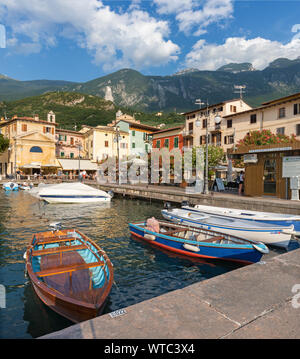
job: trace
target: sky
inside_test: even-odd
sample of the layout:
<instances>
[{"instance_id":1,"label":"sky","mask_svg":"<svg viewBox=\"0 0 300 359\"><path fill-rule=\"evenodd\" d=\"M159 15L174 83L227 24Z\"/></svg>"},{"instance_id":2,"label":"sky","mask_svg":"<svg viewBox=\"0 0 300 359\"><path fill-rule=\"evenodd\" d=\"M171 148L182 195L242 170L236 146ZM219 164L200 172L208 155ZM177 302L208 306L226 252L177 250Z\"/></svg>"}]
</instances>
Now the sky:
<instances>
[{"instance_id":1,"label":"sky","mask_svg":"<svg viewBox=\"0 0 300 359\"><path fill-rule=\"evenodd\" d=\"M280 57L285 57L292 60L300 56L300 0L265 0L237 1L231 0L80 0L0 0L0 73L19 80L31 80L42 79L84 82L103 76L124 68L135 69L145 75L170 75L187 68L193 68L201 70L215 70L228 63L250 62L258 70L264 69L273 60Z\"/></svg>"}]
</instances>

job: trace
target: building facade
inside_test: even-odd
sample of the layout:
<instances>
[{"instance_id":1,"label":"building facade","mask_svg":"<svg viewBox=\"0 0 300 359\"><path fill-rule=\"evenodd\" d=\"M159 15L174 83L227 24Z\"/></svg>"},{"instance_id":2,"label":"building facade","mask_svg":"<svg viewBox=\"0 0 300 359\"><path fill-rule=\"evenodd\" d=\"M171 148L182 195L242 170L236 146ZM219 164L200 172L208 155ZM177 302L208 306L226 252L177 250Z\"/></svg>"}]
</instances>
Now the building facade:
<instances>
[{"instance_id":1,"label":"building facade","mask_svg":"<svg viewBox=\"0 0 300 359\"><path fill-rule=\"evenodd\" d=\"M222 133L223 137L223 144L225 151L233 147L233 143L237 144L241 140L251 131L267 129L276 134L283 134L288 136L295 135L297 140L300 140L300 92L292 95L263 103L260 107L250 109L246 111L234 114L224 115L222 120L223 124L223 129Z\"/></svg>"},{"instance_id":2,"label":"building facade","mask_svg":"<svg viewBox=\"0 0 300 359\"><path fill-rule=\"evenodd\" d=\"M0 130L3 135L9 139L9 149L0 155L0 175L15 175L21 171L26 174L55 172L59 165L56 159L55 134L57 124L55 120L55 116L52 111L47 114L47 120L42 120L36 115L33 117L21 117L15 116L8 120L1 119L0 124Z\"/></svg>"},{"instance_id":3,"label":"building facade","mask_svg":"<svg viewBox=\"0 0 300 359\"><path fill-rule=\"evenodd\" d=\"M235 99L233 100L225 101L220 103L204 107L200 109L184 113L185 119L185 128L183 132L184 146L191 147L204 145L206 142L206 130L208 130L209 136L209 143L218 146L223 146L224 142L223 136L223 132L226 128L226 124L223 120L218 124L214 123L215 116L219 116L221 119L228 115L242 112L252 109L249 105L241 99Z\"/></svg>"},{"instance_id":4,"label":"building facade","mask_svg":"<svg viewBox=\"0 0 300 359\"><path fill-rule=\"evenodd\" d=\"M79 133L84 134L84 151L87 157L93 162L99 163L105 160L109 157L116 157L123 158L129 156L130 147L129 136L128 132L123 131L115 127L109 126L99 126L95 127L87 126L83 126Z\"/></svg>"},{"instance_id":5,"label":"building facade","mask_svg":"<svg viewBox=\"0 0 300 359\"><path fill-rule=\"evenodd\" d=\"M157 148L159 149L164 148L168 148L170 151L177 148L178 149L182 152L183 144L183 137L182 133L185 126L183 124L182 126L178 126L158 131L153 134L153 145L152 143L153 148Z\"/></svg>"},{"instance_id":6,"label":"building facade","mask_svg":"<svg viewBox=\"0 0 300 359\"><path fill-rule=\"evenodd\" d=\"M137 119L136 121L134 117L118 112L116 116L116 120L107 126L113 126L111 127L119 126L120 130L128 133L129 137L130 143L129 147L130 155L137 156L141 156L146 153L150 153L152 148L152 142L153 134L160 130L158 127L142 124Z\"/></svg>"}]
</instances>

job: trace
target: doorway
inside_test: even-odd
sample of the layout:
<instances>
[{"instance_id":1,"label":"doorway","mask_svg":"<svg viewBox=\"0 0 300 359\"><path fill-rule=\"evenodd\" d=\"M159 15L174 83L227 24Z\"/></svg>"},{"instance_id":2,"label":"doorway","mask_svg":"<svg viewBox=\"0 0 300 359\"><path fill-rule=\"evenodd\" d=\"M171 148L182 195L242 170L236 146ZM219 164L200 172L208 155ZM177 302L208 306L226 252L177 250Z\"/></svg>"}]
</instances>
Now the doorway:
<instances>
[{"instance_id":1,"label":"doorway","mask_svg":"<svg viewBox=\"0 0 300 359\"><path fill-rule=\"evenodd\" d=\"M270 157L266 158L264 162L264 166L263 185L263 193L266 195L276 195L276 160L275 156L270 155Z\"/></svg>"}]
</instances>

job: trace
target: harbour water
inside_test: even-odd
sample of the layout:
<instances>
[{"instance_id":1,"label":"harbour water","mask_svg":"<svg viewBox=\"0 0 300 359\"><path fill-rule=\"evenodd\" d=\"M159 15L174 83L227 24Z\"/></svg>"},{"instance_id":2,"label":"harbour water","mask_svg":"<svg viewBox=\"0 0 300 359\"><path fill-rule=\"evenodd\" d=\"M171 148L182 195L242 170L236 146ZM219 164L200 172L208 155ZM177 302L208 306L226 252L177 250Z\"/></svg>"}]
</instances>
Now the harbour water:
<instances>
[{"instance_id":1,"label":"harbour water","mask_svg":"<svg viewBox=\"0 0 300 359\"><path fill-rule=\"evenodd\" d=\"M47 205L25 192L5 193L1 190L0 195L0 284L4 286L6 291L6 307L0 309L0 338L35 338L67 327L73 324L60 316L44 305L35 294L29 280L25 275L25 263L23 257L24 253L33 233L48 230L49 222L60 221L66 228L77 228L97 243L105 250L114 265L115 275L115 283L112 288L104 313L108 313L165 293L224 273L236 269L238 265L229 263L192 260L161 251L149 245L131 238L128 228L128 223L143 220L149 217L161 218L162 203L116 198L109 204L101 205ZM282 250L272 250L268 256L273 256L283 252Z\"/></svg>"}]
</instances>

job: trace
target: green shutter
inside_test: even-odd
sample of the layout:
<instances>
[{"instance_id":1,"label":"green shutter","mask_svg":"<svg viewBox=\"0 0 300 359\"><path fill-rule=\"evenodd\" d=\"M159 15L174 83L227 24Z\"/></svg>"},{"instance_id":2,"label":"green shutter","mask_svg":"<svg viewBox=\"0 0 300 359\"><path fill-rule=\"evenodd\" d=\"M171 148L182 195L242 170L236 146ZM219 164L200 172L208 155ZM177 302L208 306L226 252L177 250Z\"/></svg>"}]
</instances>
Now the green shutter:
<instances>
[{"instance_id":1,"label":"green shutter","mask_svg":"<svg viewBox=\"0 0 300 359\"><path fill-rule=\"evenodd\" d=\"M177 138L176 136L174 139L174 148L178 148L179 140L178 136Z\"/></svg>"}]
</instances>

